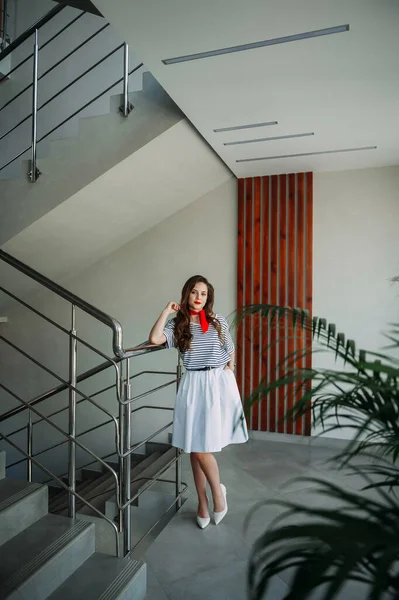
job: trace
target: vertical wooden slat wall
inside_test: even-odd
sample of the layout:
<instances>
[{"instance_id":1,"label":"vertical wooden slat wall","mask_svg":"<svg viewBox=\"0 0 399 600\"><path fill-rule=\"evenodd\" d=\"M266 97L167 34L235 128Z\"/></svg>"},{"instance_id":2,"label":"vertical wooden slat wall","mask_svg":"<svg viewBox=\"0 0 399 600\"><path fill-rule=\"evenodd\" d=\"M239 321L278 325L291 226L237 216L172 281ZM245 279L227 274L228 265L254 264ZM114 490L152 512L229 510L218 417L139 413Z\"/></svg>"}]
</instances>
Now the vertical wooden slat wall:
<instances>
[{"instance_id":1,"label":"vertical wooden slat wall","mask_svg":"<svg viewBox=\"0 0 399 600\"><path fill-rule=\"evenodd\" d=\"M245 305L263 303L305 308L312 314L313 173L292 174L240 179L238 183L238 250L237 273L237 309ZM255 316L245 320L237 329L237 379L243 398L248 397L263 377L269 380L282 376L281 360L297 351L311 347L311 334L298 333L284 320L270 328L267 320ZM281 421L287 410L293 407L295 400L295 386L291 385L273 392L253 406L248 425L255 430L304 435L311 435L310 413L296 423ZM311 355L308 355L295 365L311 368Z\"/></svg>"}]
</instances>

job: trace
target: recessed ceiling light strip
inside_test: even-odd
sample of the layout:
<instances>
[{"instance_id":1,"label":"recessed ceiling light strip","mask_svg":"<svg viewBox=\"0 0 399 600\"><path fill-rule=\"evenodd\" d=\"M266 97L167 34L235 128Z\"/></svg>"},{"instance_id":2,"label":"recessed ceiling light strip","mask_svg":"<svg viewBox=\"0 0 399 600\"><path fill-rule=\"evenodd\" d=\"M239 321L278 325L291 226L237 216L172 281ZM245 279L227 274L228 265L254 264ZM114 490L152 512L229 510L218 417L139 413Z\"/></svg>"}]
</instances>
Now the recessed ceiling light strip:
<instances>
[{"instance_id":1,"label":"recessed ceiling light strip","mask_svg":"<svg viewBox=\"0 0 399 600\"><path fill-rule=\"evenodd\" d=\"M239 159L235 161L238 163L249 162L269 160L274 160L288 158L292 158L309 156L330 154L351 152L371 150L375 150L378 146L366 146L368 147L363 147L333 150L314 152L285 155L265 157L261 157L244 159Z\"/></svg>"},{"instance_id":2,"label":"recessed ceiling light strip","mask_svg":"<svg viewBox=\"0 0 399 600\"><path fill-rule=\"evenodd\" d=\"M165 65L169 65L189 61L213 57L221 55L244 51L270 46L280 44L292 42L345 32L349 31L350 26L348 24L344 25L338 26L312 31L256 42L213 50L161 60Z\"/></svg>"},{"instance_id":3,"label":"recessed ceiling light strip","mask_svg":"<svg viewBox=\"0 0 399 600\"><path fill-rule=\"evenodd\" d=\"M253 128L269 126L277 125L279 123L276 121L270 121L272 122L267 122L251 124L235 126L220 128L212 130L216 133L226 132Z\"/></svg>"},{"instance_id":4,"label":"recessed ceiling light strip","mask_svg":"<svg viewBox=\"0 0 399 600\"><path fill-rule=\"evenodd\" d=\"M310 133L305 133L285 135L272 137L252 139L248 140L235 141L231 142L227 142L222 145L229 146L246 144L253 143L280 140L305 137L313 136L315 132L308 132Z\"/></svg>"}]
</instances>

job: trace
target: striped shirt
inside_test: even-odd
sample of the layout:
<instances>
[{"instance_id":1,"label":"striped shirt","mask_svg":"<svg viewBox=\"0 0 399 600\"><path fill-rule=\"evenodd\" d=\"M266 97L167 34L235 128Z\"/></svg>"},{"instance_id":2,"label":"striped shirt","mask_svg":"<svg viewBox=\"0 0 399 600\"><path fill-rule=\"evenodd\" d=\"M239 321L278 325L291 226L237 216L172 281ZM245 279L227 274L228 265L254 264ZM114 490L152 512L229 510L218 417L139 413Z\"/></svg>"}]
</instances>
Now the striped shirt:
<instances>
[{"instance_id":1,"label":"striped shirt","mask_svg":"<svg viewBox=\"0 0 399 600\"><path fill-rule=\"evenodd\" d=\"M229 329L227 321L223 316L216 314L216 319L220 322L222 334L220 339L216 329L210 323L207 333L202 332L201 324L190 322L190 329L193 336L189 350L181 354L183 364L186 369L200 369L206 367L221 367L226 365L230 359L230 354L234 352L234 344ZM166 338L166 343L168 348L175 348L174 330L175 324L175 317L166 324L163 332Z\"/></svg>"}]
</instances>

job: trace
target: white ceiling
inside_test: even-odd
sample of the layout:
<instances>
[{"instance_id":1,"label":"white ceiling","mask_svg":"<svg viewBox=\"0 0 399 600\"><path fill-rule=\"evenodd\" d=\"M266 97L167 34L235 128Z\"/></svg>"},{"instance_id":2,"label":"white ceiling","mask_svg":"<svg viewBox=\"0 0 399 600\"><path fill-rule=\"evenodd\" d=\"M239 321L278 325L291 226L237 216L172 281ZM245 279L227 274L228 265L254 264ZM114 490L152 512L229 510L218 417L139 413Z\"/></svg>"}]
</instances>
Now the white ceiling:
<instances>
[{"instance_id":1,"label":"white ceiling","mask_svg":"<svg viewBox=\"0 0 399 600\"><path fill-rule=\"evenodd\" d=\"M181 0L94 0L94 4L132 46L152 73L234 173L239 177L306 170L325 171L399 164L399 0ZM167 66L162 63L163 59L312 31L347 24L351 25L348 32ZM237 159L268 157L362 147L377 146L375 150L237 163ZM311 137L262 142L226 147L224 142L311 132ZM278 120L279 125L215 134L213 129Z\"/></svg>"},{"instance_id":2,"label":"white ceiling","mask_svg":"<svg viewBox=\"0 0 399 600\"><path fill-rule=\"evenodd\" d=\"M108 171L21 232L5 244L2 249L36 269L51 279L60 282L71 275L81 272L118 249L125 244L200 198L232 177L231 173L216 157L188 121L184 119ZM34 290L36 285L29 286L25 277L16 277L7 266L0 262L0 279L4 286L20 296ZM170 262L174 258L166 255L165 260Z\"/></svg>"}]
</instances>

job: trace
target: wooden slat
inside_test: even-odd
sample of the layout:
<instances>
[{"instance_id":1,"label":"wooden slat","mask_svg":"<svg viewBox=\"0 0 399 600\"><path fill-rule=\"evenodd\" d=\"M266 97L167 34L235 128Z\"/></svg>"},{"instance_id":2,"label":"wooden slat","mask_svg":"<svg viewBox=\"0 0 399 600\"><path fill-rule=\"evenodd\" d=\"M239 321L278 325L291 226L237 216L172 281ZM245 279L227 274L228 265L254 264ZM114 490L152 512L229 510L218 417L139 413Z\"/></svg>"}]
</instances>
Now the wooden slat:
<instances>
[{"instance_id":1,"label":"wooden slat","mask_svg":"<svg viewBox=\"0 0 399 600\"><path fill-rule=\"evenodd\" d=\"M288 247L288 281L287 288L288 304L291 308L295 307L296 300L295 297L295 212L295 186L296 188L295 174L290 174L288 177L288 235L287 243ZM292 355L295 349L294 331L288 320L288 339L287 350L288 356ZM287 410L291 410L294 405L294 390L291 384L287 390ZM294 424L292 420L287 421L287 433L294 434ZM289 360L288 367L293 368L293 362Z\"/></svg>"},{"instance_id":2,"label":"wooden slat","mask_svg":"<svg viewBox=\"0 0 399 600\"><path fill-rule=\"evenodd\" d=\"M262 178L262 259L261 263L262 273L262 281L261 302L265 304L269 303L269 285L268 281L269 273L269 251L268 247L269 241L269 186L270 178L266 176ZM263 351L261 376L263 380L267 380L268 372L268 366L269 352L265 350L268 338L268 328L266 319L262 319L262 349ZM261 419L261 431L268 431L268 398L262 398L260 407Z\"/></svg>"},{"instance_id":3,"label":"wooden slat","mask_svg":"<svg viewBox=\"0 0 399 600\"><path fill-rule=\"evenodd\" d=\"M306 238L305 242L306 258L306 308L309 312L310 318L312 317L313 283L313 173L309 172L306 175ZM310 351L312 347L312 333L310 329L306 334L306 348L308 352L306 359L306 369L312 369L312 355ZM305 435L311 435L311 410L305 414ZM307 387L307 392L311 388L311 382Z\"/></svg>"},{"instance_id":4,"label":"wooden slat","mask_svg":"<svg viewBox=\"0 0 399 600\"><path fill-rule=\"evenodd\" d=\"M238 182L238 239L237 262L237 307L261 302L305 308L312 313L312 189L313 181L311 173L245 179ZM250 395L261 379L271 382L285 373L285 356L311 348L311 332L304 333L299 329L294 330L289 320L269 328L267 319L249 318L237 330L237 378L243 398ZM250 420L251 428L274 432L278 421L277 431L309 435L311 431L311 417L310 412L302 422L281 424L285 411L293 408L296 396L295 386L291 385L262 399L259 405L254 405ZM287 366L311 368L311 354L294 365L293 358ZM288 206L285 204L288 190ZM267 352L261 352L267 346Z\"/></svg>"},{"instance_id":5,"label":"wooden slat","mask_svg":"<svg viewBox=\"0 0 399 600\"><path fill-rule=\"evenodd\" d=\"M270 303L275 306L278 302L277 293L277 284L278 274L277 272L278 258L278 176L272 176L271 181L271 254L270 293ZM275 381L277 374L277 347L276 349L277 338L276 321L274 320L270 327L270 346L269 350L270 360L270 377L271 381ZM272 391L269 396L269 415L270 413L269 432L276 432L276 410L277 396L276 391Z\"/></svg>"},{"instance_id":6,"label":"wooden slat","mask_svg":"<svg viewBox=\"0 0 399 600\"><path fill-rule=\"evenodd\" d=\"M245 216L245 179L238 179L238 228L237 251L237 310L240 311L243 306L244 300L244 238ZM242 324L239 324L237 329L236 346L236 374L238 386L240 390L241 396L243 396L243 367L242 363L243 355L243 334L244 330Z\"/></svg>"},{"instance_id":7,"label":"wooden slat","mask_svg":"<svg viewBox=\"0 0 399 600\"><path fill-rule=\"evenodd\" d=\"M279 239L279 305L284 307L287 303L286 294L286 230L286 205L287 179L286 175L280 175L280 181L279 194L280 198ZM285 368L284 361L286 354L286 320L282 319L281 323L278 329L279 341L279 377L283 377ZM285 387L281 387L278 391L278 432L285 433L285 427L284 418L285 416L285 399L286 391Z\"/></svg>"},{"instance_id":8,"label":"wooden slat","mask_svg":"<svg viewBox=\"0 0 399 600\"><path fill-rule=\"evenodd\" d=\"M245 305L252 305L252 258L253 236L253 219L252 215L253 195L253 182L252 178L246 178L245 189L246 232L245 251ZM251 392L251 366L252 344L252 317L247 317L245 321L245 337L244 342L245 346L244 355L244 397L248 398Z\"/></svg>"},{"instance_id":9,"label":"wooden slat","mask_svg":"<svg viewBox=\"0 0 399 600\"><path fill-rule=\"evenodd\" d=\"M297 304L299 309L304 309L304 279L305 275L304 264L304 237L305 229L304 210L305 206L304 189L304 173L298 173L297 208L297 266L296 270L297 276ZM299 369L303 367L303 361L301 357L303 353L305 342L304 336L300 328L297 328L297 341L298 359L295 366ZM296 421L296 434L302 435L303 431L303 423L301 418ZM298 399L296 394L295 400Z\"/></svg>"},{"instance_id":10,"label":"wooden slat","mask_svg":"<svg viewBox=\"0 0 399 600\"><path fill-rule=\"evenodd\" d=\"M254 179L254 218L253 247L254 251L253 256L253 304L260 304L260 244L261 194L261 181L259 176ZM260 380L259 373L260 331L260 320L259 316L255 316L253 320L252 366L253 388L257 386ZM252 420L252 427L255 431L259 429L259 405L255 404L253 409Z\"/></svg>"}]
</instances>

